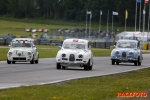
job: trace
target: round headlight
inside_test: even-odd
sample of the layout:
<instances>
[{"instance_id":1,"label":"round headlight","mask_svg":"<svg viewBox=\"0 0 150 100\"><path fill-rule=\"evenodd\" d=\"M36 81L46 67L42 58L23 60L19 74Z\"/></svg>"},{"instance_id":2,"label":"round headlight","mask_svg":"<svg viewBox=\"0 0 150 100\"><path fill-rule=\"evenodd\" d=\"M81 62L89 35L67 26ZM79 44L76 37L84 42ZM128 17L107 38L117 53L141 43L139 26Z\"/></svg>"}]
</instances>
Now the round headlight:
<instances>
[{"instance_id":1,"label":"round headlight","mask_svg":"<svg viewBox=\"0 0 150 100\"><path fill-rule=\"evenodd\" d=\"M31 52L28 52L28 55L31 55Z\"/></svg>"},{"instance_id":2,"label":"round headlight","mask_svg":"<svg viewBox=\"0 0 150 100\"><path fill-rule=\"evenodd\" d=\"M116 51L116 54L119 54L119 51Z\"/></svg>"},{"instance_id":3,"label":"round headlight","mask_svg":"<svg viewBox=\"0 0 150 100\"><path fill-rule=\"evenodd\" d=\"M62 57L66 57L66 54L62 54Z\"/></svg>"},{"instance_id":4,"label":"round headlight","mask_svg":"<svg viewBox=\"0 0 150 100\"><path fill-rule=\"evenodd\" d=\"M12 52L7 53L10 55L12 55Z\"/></svg>"},{"instance_id":5,"label":"round headlight","mask_svg":"<svg viewBox=\"0 0 150 100\"><path fill-rule=\"evenodd\" d=\"M77 56L80 58L83 58L83 55L81 54Z\"/></svg>"}]
</instances>

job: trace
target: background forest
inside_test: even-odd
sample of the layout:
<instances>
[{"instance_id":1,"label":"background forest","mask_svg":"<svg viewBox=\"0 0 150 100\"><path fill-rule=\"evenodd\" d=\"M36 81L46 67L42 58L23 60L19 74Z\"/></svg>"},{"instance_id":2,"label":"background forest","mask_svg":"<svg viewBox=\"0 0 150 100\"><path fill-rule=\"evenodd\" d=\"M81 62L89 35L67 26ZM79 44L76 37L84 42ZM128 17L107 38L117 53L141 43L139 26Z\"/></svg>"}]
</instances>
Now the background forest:
<instances>
[{"instance_id":1,"label":"background forest","mask_svg":"<svg viewBox=\"0 0 150 100\"><path fill-rule=\"evenodd\" d=\"M129 11L128 12L127 26L132 26L135 24L135 20L136 2L138 0L0 0L0 16L17 18L22 19L26 18L27 19L39 19L37 18L44 19L56 19L72 21L85 21L86 19L86 12L87 10L92 12L92 21L95 22L99 22L100 16L100 10L102 10L102 18L101 16L102 23L107 23L107 19L108 11L109 9L109 20L111 21L113 11L118 12L118 16L115 16L114 19L114 23L118 25L124 25L125 21L125 10ZM140 9L140 3L138 3L137 6L137 19L139 19ZM145 19L147 22L148 18L148 3L146 6L146 15ZM142 13L143 15L144 4L144 0L141 0L141 5ZM141 24L142 22L143 20L141 20ZM137 21L137 25L139 24ZM142 14L141 19L142 19L142 15L143 16Z\"/></svg>"}]
</instances>

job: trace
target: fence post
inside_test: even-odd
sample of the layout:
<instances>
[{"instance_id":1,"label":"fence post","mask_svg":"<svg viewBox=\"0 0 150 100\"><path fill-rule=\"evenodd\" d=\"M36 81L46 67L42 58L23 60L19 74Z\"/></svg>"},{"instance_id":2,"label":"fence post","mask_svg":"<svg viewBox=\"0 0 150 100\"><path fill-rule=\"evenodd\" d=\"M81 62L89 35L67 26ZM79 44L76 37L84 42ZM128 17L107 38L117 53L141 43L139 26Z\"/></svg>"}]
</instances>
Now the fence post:
<instances>
[{"instance_id":1,"label":"fence post","mask_svg":"<svg viewBox=\"0 0 150 100\"><path fill-rule=\"evenodd\" d=\"M41 41L42 40L39 40L39 46Z\"/></svg>"},{"instance_id":2,"label":"fence post","mask_svg":"<svg viewBox=\"0 0 150 100\"><path fill-rule=\"evenodd\" d=\"M104 47L106 50L106 42L104 42Z\"/></svg>"},{"instance_id":3,"label":"fence post","mask_svg":"<svg viewBox=\"0 0 150 100\"><path fill-rule=\"evenodd\" d=\"M6 45L6 39L4 39L4 45Z\"/></svg>"},{"instance_id":4,"label":"fence post","mask_svg":"<svg viewBox=\"0 0 150 100\"><path fill-rule=\"evenodd\" d=\"M96 48L96 42L94 42L94 48Z\"/></svg>"}]
</instances>

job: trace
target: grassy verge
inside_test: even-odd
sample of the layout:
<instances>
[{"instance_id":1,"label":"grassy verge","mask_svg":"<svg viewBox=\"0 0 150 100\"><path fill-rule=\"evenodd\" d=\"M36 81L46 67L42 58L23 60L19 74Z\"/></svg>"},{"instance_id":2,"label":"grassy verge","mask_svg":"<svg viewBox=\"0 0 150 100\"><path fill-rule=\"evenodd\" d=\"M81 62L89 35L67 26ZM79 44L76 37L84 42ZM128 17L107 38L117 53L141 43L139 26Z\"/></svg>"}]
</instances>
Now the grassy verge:
<instances>
[{"instance_id":1,"label":"grassy verge","mask_svg":"<svg viewBox=\"0 0 150 100\"><path fill-rule=\"evenodd\" d=\"M61 83L44 85L34 86L27 86L29 87L24 86L17 88L13 88L2 90L0 90L0 99L3 100L105 100L103 99L108 100L114 98L116 98L116 93L119 92L136 92L145 90L149 88L150 86L150 69L148 68L144 69L143 69L136 71L118 74L105 76L99 77L88 78L80 79L73 80Z\"/></svg>"}]
</instances>

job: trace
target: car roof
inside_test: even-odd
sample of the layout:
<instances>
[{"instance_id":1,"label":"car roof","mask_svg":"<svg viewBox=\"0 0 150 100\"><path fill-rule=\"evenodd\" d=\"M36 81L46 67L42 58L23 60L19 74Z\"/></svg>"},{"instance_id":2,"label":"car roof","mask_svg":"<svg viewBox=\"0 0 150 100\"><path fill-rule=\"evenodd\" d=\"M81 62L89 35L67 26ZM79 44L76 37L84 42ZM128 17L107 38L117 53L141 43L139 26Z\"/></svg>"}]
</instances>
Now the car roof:
<instances>
[{"instance_id":1,"label":"car roof","mask_svg":"<svg viewBox=\"0 0 150 100\"><path fill-rule=\"evenodd\" d=\"M79 39L73 38L75 39L65 39L64 42L75 42L84 43L88 43L89 41L85 39Z\"/></svg>"},{"instance_id":2,"label":"car roof","mask_svg":"<svg viewBox=\"0 0 150 100\"><path fill-rule=\"evenodd\" d=\"M119 42L124 41L129 42L139 42L136 40L127 40L124 39L116 41Z\"/></svg>"},{"instance_id":3,"label":"car roof","mask_svg":"<svg viewBox=\"0 0 150 100\"><path fill-rule=\"evenodd\" d=\"M34 39L28 38L16 38L11 41L19 41L17 40L22 41L34 41Z\"/></svg>"}]
</instances>

